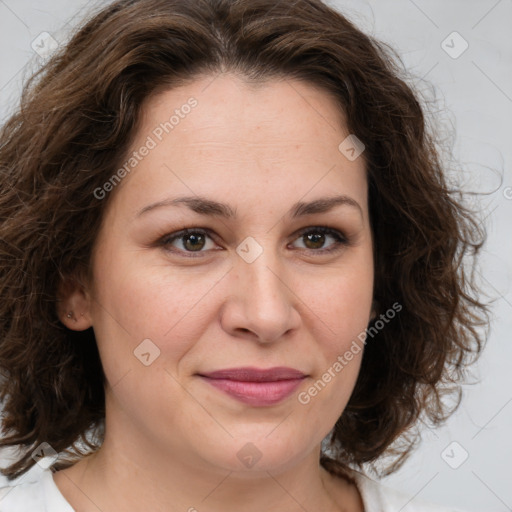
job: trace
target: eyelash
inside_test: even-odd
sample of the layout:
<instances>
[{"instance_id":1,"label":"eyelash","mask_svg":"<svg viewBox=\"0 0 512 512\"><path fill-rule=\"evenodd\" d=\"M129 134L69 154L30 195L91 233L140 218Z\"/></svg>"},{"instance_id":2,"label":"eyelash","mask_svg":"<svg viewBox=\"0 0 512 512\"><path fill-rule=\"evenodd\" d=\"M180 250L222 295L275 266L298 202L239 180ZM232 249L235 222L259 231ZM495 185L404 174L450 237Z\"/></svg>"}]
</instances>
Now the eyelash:
<instances>
[{"instance_id":1,"label":"eyelash","mask_svg":"<svg viewBox=\"0 0 512 512\"><path fill-rule=\"evenodd\" d=\"M300 238L309 233L318 233L332 236L335 241L329 249L300 249L304 251L322 255L337 252L349 245L349 239L342 233L335 229L324 226L313 226L300 230L297 234L295 240ZM213 240L211 230L202 228L188 228L166 235L159 240L158 244L165 247L168 252L181 254L185 257L202 257L201 254L208 251L187 251L179 249L168 249L167 247L176 240L191 234L199 234L204 235Z\"/></svg>"}]
</instances>

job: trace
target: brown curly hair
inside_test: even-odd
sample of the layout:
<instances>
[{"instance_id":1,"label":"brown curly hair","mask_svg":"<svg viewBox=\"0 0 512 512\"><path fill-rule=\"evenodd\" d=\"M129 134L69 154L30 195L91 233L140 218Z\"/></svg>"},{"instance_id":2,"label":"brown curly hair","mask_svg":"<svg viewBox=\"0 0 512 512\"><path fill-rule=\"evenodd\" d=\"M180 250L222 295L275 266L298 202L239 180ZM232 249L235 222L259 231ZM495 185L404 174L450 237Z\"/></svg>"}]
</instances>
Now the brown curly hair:
<instances>
[{"instance_id":1,"label":"brown curly hair","mask_svg":"<svg viewBox=\"0 0 512 512\"><path fill-rule=\"evenodd\" d=\"M393 456L385 474L399 467L416 442L415 426L422 420L437 424L447 418L460 401L460 385L469 363L479 354L486 339L478 327L488 325L488 305L481 303L474 275L477 254L485 239L485 230L472 210L464 206L461 191L448 185L439 142L431 131L429 121L394 49L361 31L340 13L319 0L118 0L94 15L25 85L19 110L6 122L0 133L0 345L1 399L3 403L2 446L21 446L21 454L3 473L11 479L23 474L35 463L30 454L43 441L70 457L64 463L60 458L54 469L64 468L101 445L105 412L104 377L92 327L84 332L69 331L58 319L56 308L59 284L90 275L90 256L110 196L100 202L93 192L108 180L124 160L139 125L143 103L156 92L189 82L202 74L234 71L249 81L260 82L277 77L303 80L332 94L346 118L347 129L364 143L375 259L374 297L381 313L397 302L403 307L399 315L367 343L355 389L346 408L327 439L330 453L322 452L321 462L329 471L372 463ZM449 407L444 396L457 398ZM472 266L463 265L470 256Z\"/></svg>"}]
</instances>

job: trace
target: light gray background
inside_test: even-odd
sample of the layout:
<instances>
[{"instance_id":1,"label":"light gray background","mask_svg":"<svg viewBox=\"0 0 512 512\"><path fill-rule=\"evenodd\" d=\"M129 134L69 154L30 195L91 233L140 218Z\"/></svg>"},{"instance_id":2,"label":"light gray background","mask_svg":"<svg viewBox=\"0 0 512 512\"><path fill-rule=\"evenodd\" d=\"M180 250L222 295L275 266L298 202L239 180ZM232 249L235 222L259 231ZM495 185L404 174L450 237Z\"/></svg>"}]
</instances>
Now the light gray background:
<instances>
[{"instance_id":1,"label":"light gray background","mask_svg":"<svg viewBox=\"0 0 512 512\"><path fill-rule=\"evenodd\" d=\"M445 427L435 432L425 430L422 445L399 472L384 480L385 485L402 489L419 498L459 507L468 511L502 512L512 510L512 384L509 365L512 360L512 345L509 334L512 328L511 258L512 244L510 224L512 213L512 46L510 27L512 20L512 0L371 0L330 0L331 4L339 8L361 28L394 46L413 75L415 86L430 98L429 84L433 84L441 109L435 117L455 129L454 155L464 167L458 172L465 189L489 193L481 200L481 207L487 217L489 239L481 261L481 281L490 294L498 298L493 309L494 321L486 352L473 372L477 384L467 386L463 405ZM18 100L22 79L38 66L40 59L31 46L42 32L48 32L58 43L64 43L69 31L89 9L108 2L73 0L0 0L0 120L4 120ZM453 58L444 49L456 54L463 48L464 39L469 46L458 58ZM404 503L403 512L407 512L414 503ZM462 461L467 452L468 458L456 469L452 469ZM449 34L457 31L463 39Z\"/></svg>"}]
</instances>

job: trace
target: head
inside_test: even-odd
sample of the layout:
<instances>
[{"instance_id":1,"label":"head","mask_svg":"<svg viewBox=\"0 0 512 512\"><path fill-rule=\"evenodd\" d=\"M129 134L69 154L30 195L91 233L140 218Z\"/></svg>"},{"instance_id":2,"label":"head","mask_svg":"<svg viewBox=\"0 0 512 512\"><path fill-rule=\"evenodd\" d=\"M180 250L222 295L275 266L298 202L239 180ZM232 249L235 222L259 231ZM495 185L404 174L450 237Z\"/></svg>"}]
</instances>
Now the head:
<instances>
[{"instance_id":1,"label":"head","mask_svg":"<svg viewBox=\"0 0 512 512\"><path fill-rule=\"evenodd\" d=\"M117 1L92 18L25 88L21 109L2 128L0 152L3 194L0 199L2 251L0 349L4 410L2 446L23 444L27 451L3 473L15 478L34 464L31 453L42 441L70 456L65 464L102 445L105 418L114 425L123 417L143 441L189 457L190 463L239 469L238 451L252 442L262 454L261 468L291 465L327 438L332 454L322 458L323 465L359 465L395 455L388 471L398 468L414 442L412 430L422 414L436 423L449 415L440 390L460 380L469 357L482 347L477 327L485 322L485 307L470 293L477 290L460 262L468 252L479 252L483 230L447 187L436 145L415 93L402 77L390 51L319 0L292 2L206 0L186 1ZM246 407L206 385L200 374L236 366L291 366L307 375L296 395L271 408ZM269 431L288 414L292 415L271 436ZM170 237L189 227L188 238Z\"/></svg>"}]
</instances>

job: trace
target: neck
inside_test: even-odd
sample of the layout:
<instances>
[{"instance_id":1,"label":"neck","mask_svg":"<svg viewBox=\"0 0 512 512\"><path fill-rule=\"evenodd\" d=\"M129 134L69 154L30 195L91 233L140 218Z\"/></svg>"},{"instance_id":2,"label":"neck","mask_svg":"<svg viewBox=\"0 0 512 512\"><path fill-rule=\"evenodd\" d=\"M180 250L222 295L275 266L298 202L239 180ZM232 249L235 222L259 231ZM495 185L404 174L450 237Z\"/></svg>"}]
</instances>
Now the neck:
<instances>
[{"instance_id":1,"label":"neck","mask_svg":"<svg viewBox=\"0 0 512 512\"><path fill-rule=\"evenodd\" d=\"M151 443L149 437L136 429L127 429L125 424L109 423L107 416L104 442L99 451L67 469L56 473L54 480L64 496L77 512L122 510L128 512L144 510L201 512L205 510L212 512L254 512L269 511L304 512L304 510L321 510L327 512L334 512L342 510L362 510L359 494L353 486L331 475L319 465L320 445L305 456L284 467L258 470L258 464L247 470L234 471L216 466L198 455L184 451L180 452L179 446L171 450L164 450L159 443Z\"/></svg>"}]
</instances>

